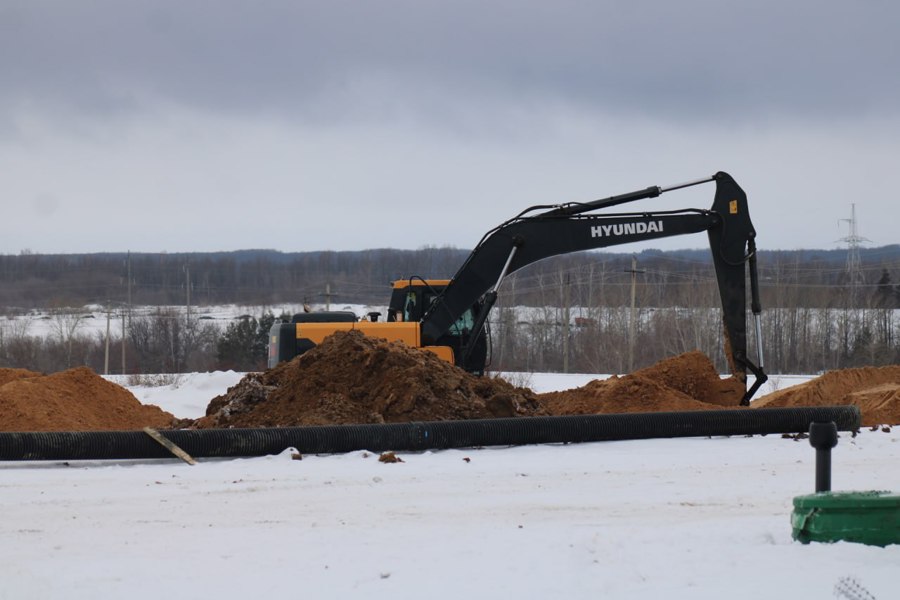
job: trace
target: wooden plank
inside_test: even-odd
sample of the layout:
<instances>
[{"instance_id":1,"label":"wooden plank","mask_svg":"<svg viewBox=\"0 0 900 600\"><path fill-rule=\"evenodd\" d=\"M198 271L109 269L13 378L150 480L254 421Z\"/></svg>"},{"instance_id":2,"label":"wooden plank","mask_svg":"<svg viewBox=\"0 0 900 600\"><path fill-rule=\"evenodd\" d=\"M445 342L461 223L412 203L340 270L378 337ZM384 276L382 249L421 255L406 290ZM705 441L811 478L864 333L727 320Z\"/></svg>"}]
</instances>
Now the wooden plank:
<instances>
[{"instance_id":1,"label":"wooden plank","mask_svg":"<svg viewBox=\"0 0 900 600\"><path fill-rule=\"evenodd\" d=\"M186 452L170 440L166 438L155 429L148 427L144 427L143 431L160 444L167 449L174 455L190 465L196 464L196 461Z\"/></svg>"}]
</instances>

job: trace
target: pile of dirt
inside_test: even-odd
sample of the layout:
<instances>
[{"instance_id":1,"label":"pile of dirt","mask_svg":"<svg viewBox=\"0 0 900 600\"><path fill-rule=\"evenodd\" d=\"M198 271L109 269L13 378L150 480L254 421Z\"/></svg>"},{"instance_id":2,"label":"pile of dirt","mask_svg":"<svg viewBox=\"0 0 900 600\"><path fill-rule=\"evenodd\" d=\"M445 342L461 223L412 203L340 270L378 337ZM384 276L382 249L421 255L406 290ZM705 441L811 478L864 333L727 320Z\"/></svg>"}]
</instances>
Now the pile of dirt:
<instances>
[{"instance_id":1,"label":"pile of dirt","mask_svg":"<svg viewBox=\"0 0 900 600\"><path fill-rule=\"evenodd\" d=\"M625 376L593 381L580 388L542 394L514 386L501 379L473 376L427 352L352 331L335 333L309 352L266 372L248 374L238 384L209 403L206 416L196 421L180 421L154 405L142 405L130 392L83 367L45 376L25 369L0 369L0 431L90 431L135 430L148 426L164 429L175 427L228 428L456 420L520 416L706 410L738 406L745 388L735 378L721 379L708 357L698 351L681 354ZM752 407L789 407L852 404L861 407L864 425L900 424L900 366L832 371L806 383L776 392L755 401Z\"/></svg>"},{"instance_id":2,"label":"pile of dirt","mask_svg":"<svg viewBox=\"0 0 900 600\"><path fill-rule=\"evenodd\" d=\"M682 393L698 401L723 407L739 406L745 391L745 384L733 377L722 379L711 360L700 351L693 351L665 359L653 365L637 371L630 375L638 379L647 379Z\"/></svg>"},{"instance_id":3,"label":"pile of dirt","mask_svg":"<svg viewBox=\"0 0 900 600\"><path fill-rule=\"evenodd\" d=\"M42 376L42 373L40 373L24 369L0 368L0 386L15 380Z\"/></svg>"},{"instance_id":4,"label":"pile of dirt","mask_svg":"<svg viewBox=\"0 0 900 600\"><path fill-rule=\"evenodd\" d=\"M529 390L515 387L503 380L474 376L440 359L432 353L410 348L404 344L366 336L356 331L334 333L316 347L291 361L263 373L249 374L225 394L212 400L207 409L207 415L194 423L198 428L259 427L478 419L543 414L535 394Z\"/></svg>"},{"instance_id":5,"label":"pile of dirt","mask_svg":"<svg viewBox=\"0 0 900 600\"><path fill-rule=\"evenodd\" d=\"M712 410L738 406L744 393L744 385L734 378L721 379L709 358L698 350L666 359L649 367L621 377L615 376L605 380L595 380L579 388L539 395L539 400L548 413L556 415L699 410Z\"/></svg>"},{"instance_id":6,"label":"pile of dirt","mask_svg":"<svg viewBox=\"0 0 900 600\"><path fill-rule=\"evenodd\" d=\"M127 389L107 381L85 366L45 376L20 369L0 369L0 431L98 431L137 430L147 426L158 428L171 428L175 422L174 416L153 405L143 405Z\"/></svg>"},{"instance_id":7,"label":"pile of dirt","mask_svg":"<svg viewBox=\"0 0 900 600\"><path fill-rule=\"evenodd\" d=\"M881 424L892 425L900 424L900 365L881 367L867 367L830 371L819 377L808 382L766 395L753 403L753 407L794 407L809 406L854 405L859 406L862 416L862 426L872 426Z\"/></svg>"}]
</instances>

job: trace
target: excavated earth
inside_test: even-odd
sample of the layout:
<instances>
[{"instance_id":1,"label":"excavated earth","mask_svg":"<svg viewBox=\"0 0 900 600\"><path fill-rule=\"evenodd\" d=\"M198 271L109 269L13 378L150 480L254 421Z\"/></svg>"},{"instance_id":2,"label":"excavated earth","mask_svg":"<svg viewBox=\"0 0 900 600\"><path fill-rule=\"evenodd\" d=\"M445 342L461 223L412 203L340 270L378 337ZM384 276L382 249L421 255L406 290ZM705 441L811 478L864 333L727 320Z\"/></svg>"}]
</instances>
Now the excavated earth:
<instances>
[{"instance_id":1,"label":"excavated earth","mask_svg":"<svg viewBox=\"0 0 900 600\"><path fill-rule=\"evenodd\" d=\"M192 425L199 428L288 426L332 424L400 422L521 416L705 410L738 408L745 388L736 378L721 378L709 358L699 351L684 353L625 376L593 381L580 388L542 394L513 386L501 379L473 376L429 354L397 343L364 336L358 332L339 332L325 339L322 344L303 355L266 372L249 374L227 393L212 400L205 416ZM839 370L796 387L754 401L752 407L855 404L861 407L864 424L900 424L900 367Z\"/></svg>"},{"instance_id":2,"label":"excavated earth","mask_svg":"<svg viewBox=\"0 0 900 600\"><path fill-rule=\"evenodd\" d=\"M774 392L753 403L753 407L776 407L838 405L858 405L862 415L862 426L873 426L881 424L892 425L900 424L900 364L882 367L865 367L831 371L817 378L802 384Z\"/></svg>"},{"instance_id":3,"label":"excavated earth","mask_svg":"<svg viewBox=\"0 0 900 600\"><path fill-rule=\"evenodd\" d=\"M595 380L582 387L564 391L546 393L538 397L549 413L556 415L632 412L709 410L727 407L738 407L744 392L744 385L734 378L721 379L709 358L698 350L666 359L649 367L621 377L615 376L605 380Z\"/></svg>"},{"instance_id":4,"label":"excavated earth","mask_svg":"<svg viewBox=\"0 0 900 600\"><path fill-rule=\"evenodd\" d=\"M127 389L107 381L85 366L49 375L44 375L20 369L0 369L0 431L94 431L139 430L146 426L157 428L171 428L175 423L174 416L153 405L144 405Z\"/></svg>"},{"instance_id":5,"label":"excavated earth","mask_svg":"<svg viewBox=\"0 0 900 600\"><path fill-rule=\"evenodd\" d=\"M38 377L43 375L40 373L24 369L12 369L4 368L0 370L0 386L2 386L9 382L27 378Z\"/></svg>"},{"instance_id":6,"label":"excavated earth","mask_svg":"<svg viewBox=\"0 0 900 600\"><path fill-rule=\"evenodd\" d=\"M212 400L207 409L207 415L196 422L197 428L258 427L475 419L546 414L533 391L513 386L502 379L474 376L440 359L434 354L411 348L401 343L366 336L356 331L334 333L305 354L266 372L249 374L225 394Z\"/></svg>"},{"instance_id":7,"label":"excavated earth","mask_svg":"<svg viewBox=\"0 0 900 600\"><path fill-rule=\"evenodd\" d=\"M520 416L703 410L738 407L744 387L733 378L721 379L708 357L698 351L678 355L631 374L593 381L580 388L542 394L516 387L499 378L473 376L427 352L353 332L336 333L305 354L266 372L250 374L209 403L205 416L196 420L181 420L153 405L143 405L126 389L110 382L84 367L47 375L20 369L0 369L0 431L72 431L189 428L262 427L473 419ZM778 391L753 402L753 407L805 406L853 404L861 408L864 426L900 424L900 366L833 371L801 385Z\"/></svg>"}]
</instances>

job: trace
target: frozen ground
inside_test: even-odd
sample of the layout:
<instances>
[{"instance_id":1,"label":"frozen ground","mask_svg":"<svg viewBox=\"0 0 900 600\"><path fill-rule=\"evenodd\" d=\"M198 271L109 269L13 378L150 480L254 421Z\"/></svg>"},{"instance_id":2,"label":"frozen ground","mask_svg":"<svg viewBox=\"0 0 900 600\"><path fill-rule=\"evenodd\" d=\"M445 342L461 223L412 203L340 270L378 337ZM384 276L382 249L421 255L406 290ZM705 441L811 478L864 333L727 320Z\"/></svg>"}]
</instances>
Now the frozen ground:
<instances>
[{"instance_id":1,"label":"frozen ground","mask_svg":"<svg viewBox=\"0 0 900 600\"><path fill-rule=\"evenodd\" d=\"M70 463L0 463L0 598L365 598L369 600L407 598L830 598L841 581L851 578L879 600L898 597L900 546L880 548L848 543L804 545L791 541L791 498L813 491L815 454L806 441L758 437L656 440L402 453L403 463L385 464L366 452L291 459L290 452L262 458L201 461L193 467L176 460ZM890 433L864 431L855 439L843 434L833 457L835 489L900 489L900 429ZM241 378L236 372L186 375L174 386L135 389L136 395L179 416L199 416L208 400ZM543 390L581 385L579 376L531 376L531 386Z\"/></svg>"}]
</instances>

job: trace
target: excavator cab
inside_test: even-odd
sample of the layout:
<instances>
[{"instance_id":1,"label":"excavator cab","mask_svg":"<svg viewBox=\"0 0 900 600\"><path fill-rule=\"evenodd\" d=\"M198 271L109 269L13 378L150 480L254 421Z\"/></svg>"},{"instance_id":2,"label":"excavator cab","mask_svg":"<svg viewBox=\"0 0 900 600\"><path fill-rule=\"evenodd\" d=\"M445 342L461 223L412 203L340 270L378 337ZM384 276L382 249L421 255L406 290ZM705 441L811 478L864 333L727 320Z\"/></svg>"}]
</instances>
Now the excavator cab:
<instances>
[{"instance_id":1,"label":"excavator cab","mask_svg":"<svg viewBox=\"0 0 900 600\"><path fill-rule=\"evenodd\" d=\"M387 321L419 321L436 297L440 295L448 284L450 280L427 280L419 278L411 278L402 280L394 281L392 285L392 294L389 303Z\"/></svg>"},{"instance_id":2,"label":"excavator cab","mask_svg":"<svg viewBox=\"0 0 900 600\"><path fill-rule=\"evenodd\" d=\"M445 346L453 349L454 363L472 373L483 374L487 361L489 336L485 330L474 331L483 304L479 299L463 311L441 336L435 340L434 346ZM392 292L387 315L387 322L419 322L441 296L449 284L451 280L435 280L413 277L393 282Z\"/></svg>"}]
</instances>

